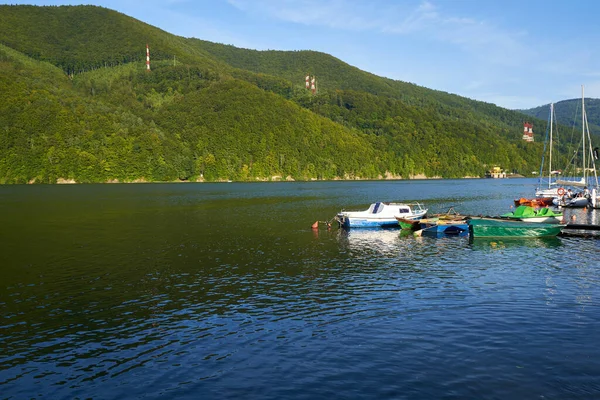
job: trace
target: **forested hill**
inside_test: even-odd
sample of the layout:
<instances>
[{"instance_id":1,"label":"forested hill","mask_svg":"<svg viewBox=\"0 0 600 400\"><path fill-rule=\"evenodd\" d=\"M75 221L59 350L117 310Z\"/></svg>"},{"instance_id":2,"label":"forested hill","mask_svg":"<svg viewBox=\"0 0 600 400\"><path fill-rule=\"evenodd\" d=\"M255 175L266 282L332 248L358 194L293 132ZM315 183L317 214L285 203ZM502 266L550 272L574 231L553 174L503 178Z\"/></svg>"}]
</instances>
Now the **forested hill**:
<instances>
[{"instance_id":1,"label":"forested hill","mask_svg":"<svg viewBox=\"0 0 600 400\"><path fill-rule=\"evenodd\" d=\"M456 108L481 113L483 117L488 115L495 119L510 120L514 117L514 113L491 104L473 100L444 92L425 88L415 84L379 77L349 65L330 55L313 51L261 51L238 48L230 45L224 45L196 39L190 39L204 51L234 67L241 69L280 77L292 82L301 84L306 74L318 77L318 89L335 90L349 90L365 92L376 95L389 97L401 100L409 105L422 106L433 105L443 108Z\"/></svg>"},{"instance_id":2,"label":"forested hill","mask_svg":"<svg viewBox=\"0 0 600 400\"><path fill-rule=\"evenodd\" d=\"M580 98L561 101L554 104L555 115L558 122L568 127L574 127L581 131L581 118L582 100ZM585 98L585 108L590 132L600 137L600 99L589 98ZM548 104L534 108L523 110L518 110L523 113L539 119L548 119L550 105Z\"/></svg>"},{"instance_id":3,"label":"forested hill","mask_svg":"<svg viewBox=\"0 0 600 400\"><path fill-rule=\"evenodd\" d=\"M523 117L521 113L412 84L379 77L349 65L329 55L316 52L255 51L176 36L112 10L94 6L74 6L46 7L1 5L0 12L0 183L76 181L85 182L261 180L282 179L376 179L386 177L446 177L481 176L493 165L526 175L538 170L543 146L540 134L535 144L521 141ZM318 92L314 95L303 87L306 73L318 78ZM145 58L146 43L151 48L151 71L146 71ZM543 133L544 119L534 121Z\"/></svg>"}]
</instances>

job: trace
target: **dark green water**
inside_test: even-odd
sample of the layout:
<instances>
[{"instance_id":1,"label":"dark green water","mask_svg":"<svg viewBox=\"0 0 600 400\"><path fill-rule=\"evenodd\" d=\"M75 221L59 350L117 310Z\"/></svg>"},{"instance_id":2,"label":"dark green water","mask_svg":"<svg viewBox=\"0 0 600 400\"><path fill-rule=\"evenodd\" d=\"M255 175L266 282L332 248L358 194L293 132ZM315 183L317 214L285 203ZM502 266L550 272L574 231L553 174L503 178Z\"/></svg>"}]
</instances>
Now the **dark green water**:
<instances>
[{"instance_id":1,"label":"dark green water","mask_svg":"<svg viewBox=\"0 0 600 400\"><path fill-rule=\"evenodd\" d=\"M532 196L534 180L462 180L458 181L170 184L48 186L0 186L0 399L149 398L205 399L432 398L600 398L600 354L595 337L600 325L600 240L565 238L511 241L403 237L398 230L310 230L311 223L332 218L339 209L362 209L377 200L422 201L435 213L453 206L462 213L497 214L508 211L514 197ZM579 222L598 221L597 211L569 210Z\"/></svg>"}]
</instances>

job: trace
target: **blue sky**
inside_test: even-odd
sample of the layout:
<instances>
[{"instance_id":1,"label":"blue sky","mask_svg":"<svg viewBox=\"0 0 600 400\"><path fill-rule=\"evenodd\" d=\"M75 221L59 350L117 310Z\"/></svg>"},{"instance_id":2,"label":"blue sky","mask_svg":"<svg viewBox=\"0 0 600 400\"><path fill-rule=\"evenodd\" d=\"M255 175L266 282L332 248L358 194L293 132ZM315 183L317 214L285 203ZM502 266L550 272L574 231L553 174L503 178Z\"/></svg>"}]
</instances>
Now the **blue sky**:
<instances>
[{"instance_id":1,"label":"blue sky","mask_svg":"<svg viewBox=\"0 0 600 400\"><path fill-rule=\"evenodd\" d=\"M568 2L528 0L221 0L91 0L87 2L39 0L20 1L10 0L6 4L60 5L69 4L93 4L116 10L174 34L258 50L314 50L327 53L363 70L382 76L495 104L507 108L528 108L562 100L581 97L581 85L585 86L585 97L600 98L600 2L593 0L575 0Z\"/></svg>"}]
</instances>

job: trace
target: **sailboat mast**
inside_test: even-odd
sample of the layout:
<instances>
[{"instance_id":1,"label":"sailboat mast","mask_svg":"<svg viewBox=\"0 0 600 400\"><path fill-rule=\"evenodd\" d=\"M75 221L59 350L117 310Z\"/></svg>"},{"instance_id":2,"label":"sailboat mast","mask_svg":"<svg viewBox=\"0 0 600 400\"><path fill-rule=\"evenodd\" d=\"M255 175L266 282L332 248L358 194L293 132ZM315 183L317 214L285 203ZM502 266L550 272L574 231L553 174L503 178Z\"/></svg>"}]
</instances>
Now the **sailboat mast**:
<instances>
[{"instance_id":1,"label":"sailboat mast","mask_svg":"<svg viewBox=\"0 0 600 400\"><path fill-rule=\"evenodd\" d=\"M589 160L592 173L588 174L591 182L586 182L589 186L593 186L593 190L597 192L599 188L598 177L595 160L596 160L592 146L592 141L589 130L589 125L585 111L583 113L584 117L585 127L585 136L587 137L588 147L589 145L588 154ZM594 200L592 201L592 205L596 208L598 198L595 196Z\"/></svg>"},{"instance_id":2,"label":"sailboat mast","mask_svg":"<svg viewBox=\"0 0 600 400\"><path fill-rule=\"evenodd\" d=\"M552 102L550 105L550 138L549 159L549 164L548 185L548 189L552 188L551 187L552 169L552 148L553 132L552 128L553 122L554 107Z\"/></svg>"},{"instance_id":3,"label":"sailboat mast","mask_svg":"<svg viewBox=\"0 0 600 400\"><path fill-rule=\"evenodd\" d=\"M584 85L582 85L582 134L583 138L582 143L582 151L583 153L582 158L584 171L583 169L583 176L585 182L587 178L587 173L586 168L587 170L586 160L585 153L586 155L585 134L585 113L584 92Z\"/></svg>"}]
</instances>

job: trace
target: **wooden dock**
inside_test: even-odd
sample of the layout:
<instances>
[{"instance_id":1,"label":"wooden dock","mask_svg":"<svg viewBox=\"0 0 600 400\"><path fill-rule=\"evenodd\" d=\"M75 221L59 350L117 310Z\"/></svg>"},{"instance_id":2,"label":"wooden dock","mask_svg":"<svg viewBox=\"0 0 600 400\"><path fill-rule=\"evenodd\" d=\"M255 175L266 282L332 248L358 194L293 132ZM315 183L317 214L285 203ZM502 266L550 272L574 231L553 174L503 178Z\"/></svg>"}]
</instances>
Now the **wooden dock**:
<instances>
[{"instance_id":1,"label":"wooden dock","mask_svg":"<svg viewBox=\"0 0 600 400\"><path fill-rule=\"evenodd\" d=\"M566 236L589 237L600 237L600 225L592 224L578 224L570 223L565 226L559 236Z\"/></svg>"},{"instance_id":2,"label":"wooden dock","mask_svg":"<svg viewBox=\"0 0 600 400\"><path fill-rule=\"evenodd\" d=\"M590 224L578 224L568 223L564 229L583 230L600 231L600 225Z\"/></svg>"}]
</instances>

